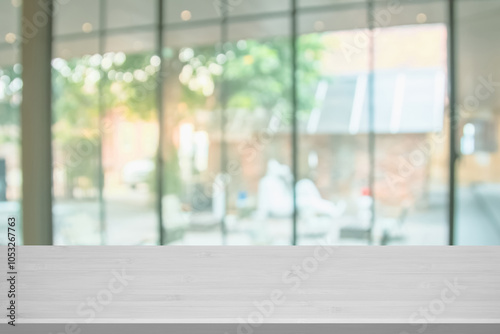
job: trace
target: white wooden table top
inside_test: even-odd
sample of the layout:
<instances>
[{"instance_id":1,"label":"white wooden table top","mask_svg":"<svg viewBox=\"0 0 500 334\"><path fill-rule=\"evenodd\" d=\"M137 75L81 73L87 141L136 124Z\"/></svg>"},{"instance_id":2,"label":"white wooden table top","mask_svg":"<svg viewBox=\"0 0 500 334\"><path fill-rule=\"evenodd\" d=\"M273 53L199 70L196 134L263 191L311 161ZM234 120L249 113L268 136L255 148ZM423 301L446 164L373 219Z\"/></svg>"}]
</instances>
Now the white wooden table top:
<instances>
[{"instance_id":1,"label":"white wooden table top","mask_svg":"<svg viewBox=\"0 0 500 334\"><path fill-rule=\"evenodd\" d=\"M103 247L85 246L66 247L22 246L18 248L18 280L17 285L18 323L23 324L60 323L154 323L161 324L234 323L245 322L261 313L263 322L276 324L297 323L317 324L376 323L408 324L426 318L430 323L479 324L500 324L500 247L334 247L324 248L320 246L280 247L263 247L217 246L197 247L109 246ZM1 280L0 292L3 296L8 289L6 280ZM6 247L0 250L0 261L6 265ZM7 307L8 300L2 298L2 308Z\"/></svg>"}]
</instances>

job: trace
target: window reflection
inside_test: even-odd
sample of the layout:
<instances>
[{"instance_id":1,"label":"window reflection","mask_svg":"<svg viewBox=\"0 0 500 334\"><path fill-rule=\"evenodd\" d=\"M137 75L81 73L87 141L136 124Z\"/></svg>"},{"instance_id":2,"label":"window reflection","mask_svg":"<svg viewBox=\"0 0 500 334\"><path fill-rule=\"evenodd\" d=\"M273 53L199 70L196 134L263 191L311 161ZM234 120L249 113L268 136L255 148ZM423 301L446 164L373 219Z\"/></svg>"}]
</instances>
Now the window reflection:
<instances>
[{"instance_id":1,"label":"window reflection","mask_svg":"<svg viewBox=\"0 0 500 334\"><path fill-rule=\"evenodd\" d=\"M0 244L5 245L7 241L7 217L15 216L17 221L22 223L21 215L22 183L20 140L21 133L20 124L20 105L22 101L22 92L23 82L21 77L22 71L20 48L21 36L19 32L20 12L20 4L16 1L5 1L0 4L0 13L2 13L2 19L0 23L0 240ZM18 233L17 240L22 244L22 235Z\"/></svg>"},{"instance_id":2,"label":"window reflection","mask_svg":"<svg viewBox=\"0 0 500 334\"><path fill-rule=\"evenodd\" d=\"M158 240L157 217L155 210L156 205L155 162L158 145L158 124L155 87L158 79L159 57L155 55L152 46L154 37L152 33L130 33L126 35L113 35L106 38L106 51L101 59L104 81L102 89L104 102L101 118L102 135L102 170L104 181L103 197L104 205L103 209L106 228L106 243L111 244L156 244Z\"/></svg>"},{"instance_id":3,"label":"window reflection","mask_svg":"<svg viewBox=\"0 0 500 334\"><path fill-rule=\"evenodd\" d=\"M459 245L498 245L500 241L500 213L498 206L500 190L499 156L500 138L499 133L500 125L498 91L498 83L500 76L498 65L499 48L494 36L500 25L499 21L495 14L500 5L495 1L484 1L481 11L475 6L473 1L463 1L458 4L457 40L460 57L458 64L458 119L456 128L459 145L457 192L458 201L456 238Z\"/></svg>"},{"instance_id":4,"label":"window reflection","mask_svg":"<svg viewBox=\"0 0 500 334\"><path fill-rule=\"evenodd\" d=\"M446 244L448 235L449 163L449 104L447 97L447 24L445 0L418 4L404 2L398 9L377 1L371 14L365 1L298 1L296 36L292 36L291 1L238 2L164 1L163 26L158 26L155 3L126 0L113 12L119 1L106 1L106 15L97 20L102 3L95 0L82 14L83 22L70 20L78 11L74 5L62 10L57 23L54 66L54 155L56 164L54 168L55 219L58 243L155 244L162 232L166 244L193 245L279 245L292 243L293 217L296 208L298 244L311 244L323 241L334 244ZM466 244L496 244L494 199L496 176L494 170L498 140L494 98L483 100L456 125L460 153L458 198L471 210L460 211L459 241ZM489 38L473 39L474 34L486 36L495 30L494 18L469 6L473 2L464 0L459 7L460 73L464 73L460 92L462 101L475 89L477 75L487 79L492 72L495 49ZM297 92L292 91L292 37L297 39ZM373 16L377 22L371 46L367 19ZM480 210L484 217L476 229L472 223ZM293 178L292 160L297 157L297 180ZM292 129L292 112L297 116L297 134ZM487 9L495 10L494 0L484 0ZM157 34L161 27L164 39L159 49ZM297 110L292 110L292 95L297 97ZM292 148L293 137L297 135L298 151ZM82 158L75 164L75 149ZM8 191L16 198L12 182ZM382 21L379 13L391 13ZM158 165L157 154L163 159L163 166ZM470 50L488 50L480 55ZM375 183L370 186L371 172Z\"/></svg>"},{"instance_id":5,"label":"window reflection","mask_svg":"<svg viewBox=\"0 0 500 334\"><path fill-rule=\"evenodd\" d=\"M58 47L66 52L61 52L61 57L65 54L78 55L68 58L58 57L52 60L53 86L53 124L52 128L53 148L53 195L54 243L59 245L74 244L93 245L101 243L99 192L99 153L100 139L98 91L101 76L99 68L100 64L100 55L80 54L70 46L62 43Z\"/></svg>"}]
</instances>

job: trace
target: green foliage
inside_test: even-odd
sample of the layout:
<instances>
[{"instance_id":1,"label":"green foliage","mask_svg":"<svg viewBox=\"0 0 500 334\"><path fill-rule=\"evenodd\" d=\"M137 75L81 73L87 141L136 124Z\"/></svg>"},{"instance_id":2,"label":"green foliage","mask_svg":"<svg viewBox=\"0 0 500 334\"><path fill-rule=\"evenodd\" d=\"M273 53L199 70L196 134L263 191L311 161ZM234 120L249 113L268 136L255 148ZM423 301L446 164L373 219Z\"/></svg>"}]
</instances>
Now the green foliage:
<instances>
[{"instance_id":1,"label":"green foliage","mask_svg":"<svg viewBox=\"0 0 500 334\"><path fill-rule=\"evenodd\" d=\"M227 108L240 108L252 112L258 108L263 108L270 111L276 108L289 109L292 95L292 54L290 37L277 37L272 39L262 41L250 40L224 44L224 53L216 53L214 48L200 47L189 50L191 57L182 56L186 49L180 50L179 58L184 58L181 63L183 67L180 72L182 77L184 72L191 73L182 83L182 99L187 105L189 110L195 110L206 105L209 97L204 95L198 85L191 86L191 81L197 79L200 69L205 73L208 68L211 82L223 88L224 95L227 99ZM302 35L298 40L297 62L298 68L297 73L298 113L307 114L314 108L314 89L321 77L320 68L324 47L319 34ZM223 70L220 74L210 70L213 66L220 66Z\"/></svg>"},{"instance_id":2,"label":"green foliage","mask_svg":"<svg viewBox=\"0 0 500 334\"><path fill-rule=\"evenodd\" d=\"M292 58L291 41L289 37L278 37L266 40L250 40L226 43L223 47L209 46L171 50L165 60L165 71L160 77L159 68L159 58L149 53L126 54L110 53L103 55L89 55L69 60L57 59L53 62L54 126L53 131L56 142L67 154L83 142L99 143L99 120L113 111L120 110L120 116L130 120L154 120L156 113L157 85L160 79L175 85L181 89L175 99L186 106L187 116L199 110L213 110L220 107L221 101L226 101L228 108L244 109L251 113L258 109L263 109L269 112L291 110L292 85ZM324 47L319 34L311 34L299 37L297 57L298 67L297 73L298 113L306 116L315 107L314 90L321 77L320 66ZM69 179L83 176L95 181L97 151L92 153L78 165L67 171ZM176 151L172 150L166 166L169 172L178 175L179 171L176 162ZM166 188L179 188L175 182Z\"/></svg>"},{"instance_id":3,"label":"green foliage","mask_svg":"<svg viewBox=\"0 0 500 334\"><path fill-rule=\"evenodd\" d=\"M22 83L20 80L20 65L15 65L4 68L0 68L0 127L2 126L6 127L19 124L20 119L19 110L21 99L21 91ZM18 130L15 135L11 130L14 128L7 129L0 131L0 143L14 142L18 141Z\"/></svg>"},{"instance_id":4,"label":"green foliage","mask_svg":"<svg viewBox=\"0 0 500 334\"><path fill-rule=\"evenodd\" d=\"M231 107L248 109L250 111L260 107L269 110L280 106L289 107L292 94L292 54L290 38L282 37L265 42L250 40L242 44L246 47L234 48L235 57L226 64L224 73L225 87L227 87L229 99L227 106ZM314 93L310 94L307 88L317 83L320 77L320 59L323 49L319 34L313 34L300 37L297 44L298 48L297 54L298 112L308 114L314 106Z\"/></svg>"}]
</instances>

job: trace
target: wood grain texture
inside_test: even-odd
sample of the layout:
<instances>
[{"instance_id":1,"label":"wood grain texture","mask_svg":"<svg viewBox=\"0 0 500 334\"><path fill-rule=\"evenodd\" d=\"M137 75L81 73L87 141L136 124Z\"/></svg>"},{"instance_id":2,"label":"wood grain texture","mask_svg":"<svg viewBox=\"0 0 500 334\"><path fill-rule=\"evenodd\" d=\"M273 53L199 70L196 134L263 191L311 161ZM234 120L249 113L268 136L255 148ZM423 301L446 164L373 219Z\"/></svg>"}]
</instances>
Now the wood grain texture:
<instances>
[{"instance_id":1,"label":"wood grain texture","mask_svg":"<svg viewBox=\"0 0 500 334\"><path fill-rule=\"evenodd\" d=\"M500 324L500 247L325 247L318 246L284 247L175 247L142 247L136 246L76 247L20 246L18 250L18 323L23 324L64 324L69 322L100 324L232 324L259 321L270 324L404 324L417 323L426 317L420 313L427 310L429 324ZM6 246L0 250L0 262L6 263ZM96 300L98 308L91 316L90 300ZM6 281L2 280L0 293L4 296L7 289ZM3 297L1 306L5 310L8 301ZM280 294L279 303L272 303L272 299ZM130 278L116 279L117 273Z\"/></svg>"}]
</instances>

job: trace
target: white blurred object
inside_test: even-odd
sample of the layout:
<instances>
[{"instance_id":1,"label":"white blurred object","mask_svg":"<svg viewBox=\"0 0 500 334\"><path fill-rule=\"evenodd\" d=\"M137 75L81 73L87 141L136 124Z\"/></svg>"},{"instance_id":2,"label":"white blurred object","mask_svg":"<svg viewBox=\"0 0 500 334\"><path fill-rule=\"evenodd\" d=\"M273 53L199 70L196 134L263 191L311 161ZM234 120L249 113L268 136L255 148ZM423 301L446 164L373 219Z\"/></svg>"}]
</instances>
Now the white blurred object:
<instances>
[{"instance_id":1,"label":"white blurred object","mask_svg":"<svg viewBox=\"0 0 500 334\"><path fill-rule=\"evenodd\" d=\"M153 161L146 159L141 160L137 160L129 162L123 167L122 172L122 178L124 183L131 186L135 186L139 183L146 182L148 177L155 169L155 165Z\"/></svg>"},{"instance_id":2,"label":"white blurred object","mask_svg":"<svg viewBox=\"0 0 500 334\"><path fill-rule=\"evenodd\" d=\"M368 188L363 188L361 196L357 200L358 214L357 212L358 220L358 224L361 224L357 227L364 227L368 229L370 227L372 214L372 207L373 199Z\"/></svg>"},{"instance_id":3,"label":"white blurred object","mask_svg":"<svg viewBox=\"0 0 500 334\"><path fill-rule=\"evenodd\" d=\"M212 210L213 216L218 220L222 220L226 213L226 185L228 181L224 178L226 177L222 174L218 174L214 180L213 187Z\"/></svg>"},{"instance_id":4,"label":"white blurred object","mask_svg":"<svg viewBox=\"0 0 500 334\"><path fill-rule=\"evenodd\" d=\"M269 217L288 218L292 216L293 212L293 176L288 166L282 165L275 160L269 160L266 175L259 181L257 212L257 218L261 221ZM322 234L336 226L332 226L332 219L339 217L345 212L346 206L346 201L340 201L336 204L330 201L323 199L312 179L301 179L296 185L297 206L300 219L302 220L301 229L305 234Z\"/></svg>"},{"instance_id":5,"label":"white blurred object","mask_svg":"<svg viewBox=\"0 0 500 334\"><path fill-rule=\"evenodd\" d=\"M316 186L311 179L303 179L298 181L296 186L297 192L297 205L300 211L311 211L315 213L315 214L324 215L331 217L338 217L343 214L346 208L346 204L345 201L341 201L337 204L334 204L333 202L323 199Z\"/></svg>"},{"instance_id":6,"label":"white blurred object","mask_svg":"<svg viewBox=\"0 0 500 334\"><path fill-rule=\"evenodd\" d=\"M195 168L200 172L207 170L208 166L209 149L210 143L209 137L207 131L198 131L194 133L195 152L194 161Z\"/></svg>"},{"instance_id":7,"label":"white blurred object","mask_svg":"<svg viewBox=\"0 0 500 334\"><path fill-rule=\"evenodd\" d=\"M463 135L461 139L461 153L464 155L470 155L474 153L475 151L475 127L472 123L468 123L464 125L463 130Z\"/></svg>"},{"instance_id":8,"label":"white blurred object","mask_svg":"<svg viewBox=\"0 0 500 334\"><path fill-rule=\"evenodd\" d=\"M166 229L181 228L186 228L189 224L189 213L182 210L182 204L177 195L169 194L162 197L163 215L163 224Z\"/></svg>"},{"instance_id":9,"label":"white blurred object","mask_svg":"<svg viewBox=\"0 0 500 334\"><path fill-rule=\"evenodd\" d=\"M293 200L292 183L293 177L288 167L279 163L275 160L270 160L268 163L266 175L259 181L258 194L258 198L257 217L261 219L269 217L290 217L293 212Z\"/></svg>"}]
</instances>

